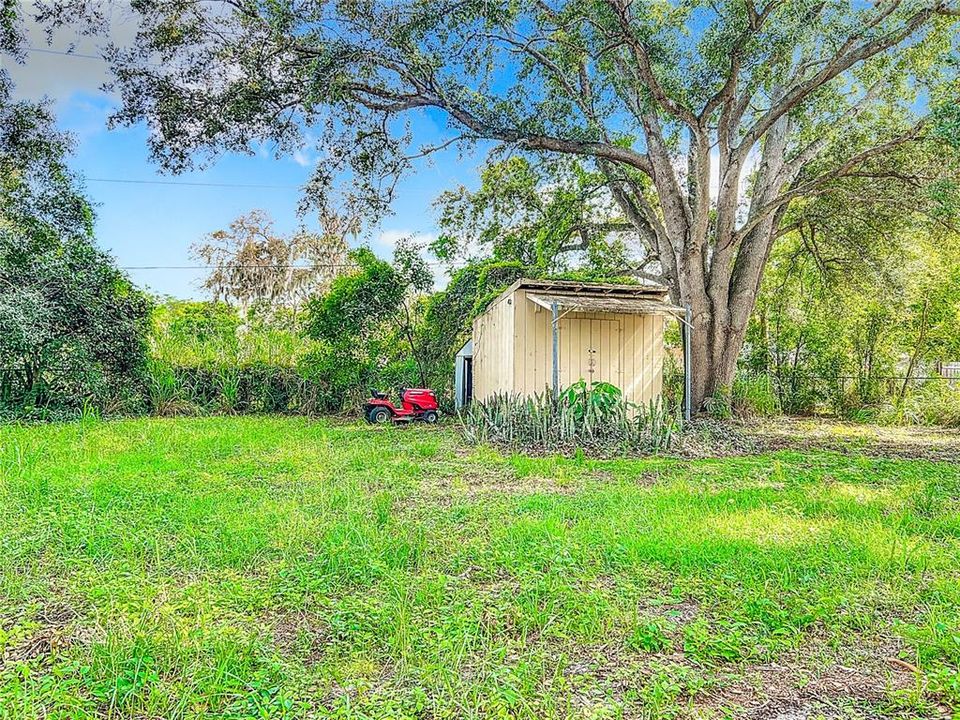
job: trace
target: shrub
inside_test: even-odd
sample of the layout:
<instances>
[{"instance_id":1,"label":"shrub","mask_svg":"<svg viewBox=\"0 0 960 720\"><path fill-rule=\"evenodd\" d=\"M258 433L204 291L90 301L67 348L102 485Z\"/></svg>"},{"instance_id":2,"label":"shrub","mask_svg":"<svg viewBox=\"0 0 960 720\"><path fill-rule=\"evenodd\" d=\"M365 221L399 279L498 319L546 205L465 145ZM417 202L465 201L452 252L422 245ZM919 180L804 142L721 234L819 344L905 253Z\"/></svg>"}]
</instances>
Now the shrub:
<instances>
[{"instance_id":1,"label":"shrub","mask_svg":"<svg viewBox=\"0 0 960 720\"><path fill-rule=\"evenodd\" d=\"M705 399L704 404L704 410L712 419L719 420L729 420L732 416L732 406L731 391L729 386L721 386L710 396Z\"/></svg>"},{"instance_id":2,"label":"shrub","mask_svg":"<svg viewBox=\"0 0 960 720\"><path fill-rule=\"evenodd\" d=\"M224 303L167 300L154 309L149 340L151 355L176 366L233 365L238 366L259 363L272 366L295 367L301 358L316 348L316 343L301 334L299 319L288 309L257 305L250 308L244 324L237 309Z\"/></svg>"},{"instance_id":3,"label":"shrub","mask_svg":"<svg viewBox=\"0 0 960 720\"><path fill-rule=\"evenodd\" d=\"M71 139L56 129L49 103L37 104L13 100L10 80L0 72L0 414L44 418L132 409L141 404L149 301L93 242L93 212L68 166Z\"/></svg>"},{"instance_id":4,"label":"shrub","mask_svg":"<svg viewBox=\"0 0 960 720\"><path fill-rule=\"evenodd\" d=\"M150 304L144 295L134 288L109 257L83 237L30 236L16 232L0 231L0 366L3 376L0 405L30 414L34 408L78 412L87 404L106 411L133 410L141 408Z\"/></svg>"},{"instance_id":5,"label":"shrub","mask_svg":"<svg viewBox=\"0 0 960 720\"><path fill-rule=\"evenodd\" d=\"M621 390L607 383L597 383L590 387L582 379L555 398L548 392L527 398L499 394L486 402L473 402L460 415L465 438L472 443L491 443L508 447L555 452L570 452L582 448L600 453L642 451L659 451L669 448L680 427L679 408L669 409L664 403L652 402L647 408L623 401Z\"/></svg>"},{"instance_id":6,"label":"shrub","mask_svg":"<svg viewBox=\"0 0 960 720\"><path fill-rule=\"evenodd\" d=\"M945 381L930 381L908 393L900 403L891 403L881 408L876 414L876 421L887 424L902 424L925 425L948 427L960 427L960 388Z\"/></svg>"},{"instance_id":7,"label":"shrub","mask_svg":"<svg viewBox=\"0 0 960 720\"><path fill-rule=\"evenodd\" d=\"M780 403L773 382L767 374L757 375L738 374L733 383L731 403L734 414L742 416L771 416L780 414L781 410Z\"/></svg>"},{"instance_id":8,"label":"shrub","mask_svg":"<svg viewBox=\"0 0 960 720\"><path fill-rule=\"evenodd\" d=\"M170 415L219 413L227 414L250 413L287 413L312 414L329 409L323 403L323 387L294 369L257 363L245 365L176 366L161 360L150 359L148 391L151 409L155 414Z\"/></svg>"}]
</instances>

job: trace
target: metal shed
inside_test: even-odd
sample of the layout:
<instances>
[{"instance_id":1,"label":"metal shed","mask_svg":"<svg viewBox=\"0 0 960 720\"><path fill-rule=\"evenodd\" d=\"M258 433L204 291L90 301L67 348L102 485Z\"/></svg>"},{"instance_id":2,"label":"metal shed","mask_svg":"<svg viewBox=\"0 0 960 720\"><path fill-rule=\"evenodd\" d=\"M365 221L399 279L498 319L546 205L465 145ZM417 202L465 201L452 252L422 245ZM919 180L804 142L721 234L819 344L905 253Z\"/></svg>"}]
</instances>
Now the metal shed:
<instances>
[{"instance_id":1,"label":"metal shed","mask_svg":"<svg viewBox=\"0 0 960 720\"><path fill-rule=\"evenodd\" d=\"M526 396L552 389L554 393L584 378L588 383L608 382L622 389L626 400L637 403L647 403L661 394L665 350L663 335L665 318L672 316L683 318L685 309L670 304L667 299L668 290L660 286L603 284L521 279L503 292L473 323L472 366L472 396L481 401L499 393Z\"/></svg>"}]
</instances>

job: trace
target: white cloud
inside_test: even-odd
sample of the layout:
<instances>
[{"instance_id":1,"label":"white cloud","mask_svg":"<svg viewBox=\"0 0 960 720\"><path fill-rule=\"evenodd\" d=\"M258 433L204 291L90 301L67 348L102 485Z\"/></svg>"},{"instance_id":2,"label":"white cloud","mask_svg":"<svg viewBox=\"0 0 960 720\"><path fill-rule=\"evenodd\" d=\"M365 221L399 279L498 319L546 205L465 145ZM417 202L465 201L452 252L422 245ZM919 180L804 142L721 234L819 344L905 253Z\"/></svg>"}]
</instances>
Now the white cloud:
<instances>
[{"instance_id":1,"label":"white cloud","mask_svg":"<svg viewBox=\"0 0 960 720\"><path fill-rule=\"evenodd\" d=\"M24 7L24 26L27 52L24 63L18 63L7 57L0 59L15 84L15 98L37 100L45 96L60 104L78 93L102 94L101 86L109 79L108 67L101 57L100 48L111 42L124 47L132 43L138 28L134 13L123 3L108 3L108 22L102 32L94 36L84 36L76 28L64 27L55 32L48 43L45 30L41 25L32 20L32 7Z\"/></svg>"},{"instance_id":2,"label":"white cloud","mask_svg":"<svg viewBox=\"0 0 960 720\"><path fill-rule=\"evenodd\" d=\"M298 165L302 167L307 167L312 166L313 162L307 154L307 153L302 150L298 149L293 152L292 158L294 162Z\"/></svg>"},{"instance_id":3,"label":"white cloud","mask_svg":"<svg viewBox=\"0 0 960 720\"><path fill-rule=\"evenodd\" d=\"M380 257L387 259L391 259L396 246L403 240L410 239L418 239L423 236L418 236L415 232L407 230L393 229L388 229L381 232L372 239L371 244L371 249ZM429 243L432 239L428 237L423 244Z\"/></svg>"}]
</instances>

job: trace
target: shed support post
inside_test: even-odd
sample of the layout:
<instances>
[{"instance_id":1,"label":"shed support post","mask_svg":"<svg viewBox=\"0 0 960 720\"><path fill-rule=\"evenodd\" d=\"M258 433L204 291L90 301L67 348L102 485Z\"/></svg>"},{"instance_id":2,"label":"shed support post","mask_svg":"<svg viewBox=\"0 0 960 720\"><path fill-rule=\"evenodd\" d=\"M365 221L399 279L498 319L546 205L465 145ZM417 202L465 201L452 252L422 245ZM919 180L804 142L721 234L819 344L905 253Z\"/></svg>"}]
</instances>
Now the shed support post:
<instances>
[{"instance_id":1,"label":"shed support post","mask_svg":"<svg viewBox=\"0 0 960 720\"><path fill-rule=\"evenodd\" d=\"M551 303L552 321L552 386L553 396L555 399L559 397L559 341L558 337L559 327L559 308L557 302Z\"/></svg>"},{"instance_id":2,"label":"shed support post","mask_svg":"<svg viewBox=\"0 0 960 720\"><path fill-rule=\"evenodd\" d=\"M686 305L685 310L685 319L682 336L683 340L684 368L684 415L685 421L691 421L691 345L692 323L692 313L690 307Z\"/></svg>"}]
</instances>

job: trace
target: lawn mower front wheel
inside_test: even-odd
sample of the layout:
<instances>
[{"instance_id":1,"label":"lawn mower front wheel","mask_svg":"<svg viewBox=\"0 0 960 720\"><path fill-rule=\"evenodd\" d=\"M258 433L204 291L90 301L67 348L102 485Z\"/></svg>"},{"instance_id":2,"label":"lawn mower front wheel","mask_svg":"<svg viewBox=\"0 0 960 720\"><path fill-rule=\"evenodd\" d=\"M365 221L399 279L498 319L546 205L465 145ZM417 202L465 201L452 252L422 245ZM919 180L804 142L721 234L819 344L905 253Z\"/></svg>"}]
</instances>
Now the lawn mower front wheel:
<instances>
[{"instance_id":1,"label":"lawn mower front wheel","mask_svg":"<svg viewBox=\"0 0 960 720\"><path fill-rule=\"evenodd\" d=\"M376 407L371 409L368 415L369 421L374 424L384 424L390 421L392 417L392 413L385 407Z\"/></svg>"}]
</instances>

